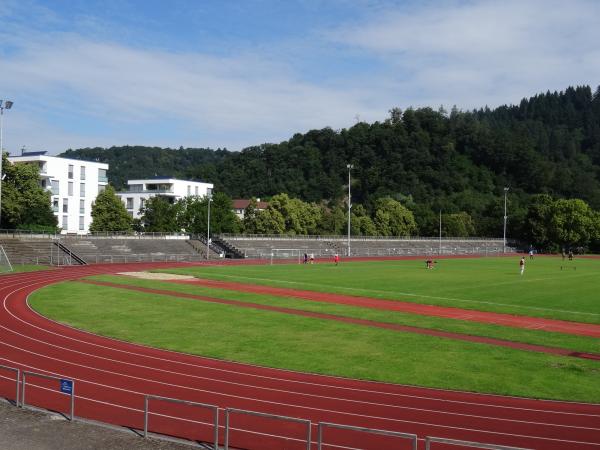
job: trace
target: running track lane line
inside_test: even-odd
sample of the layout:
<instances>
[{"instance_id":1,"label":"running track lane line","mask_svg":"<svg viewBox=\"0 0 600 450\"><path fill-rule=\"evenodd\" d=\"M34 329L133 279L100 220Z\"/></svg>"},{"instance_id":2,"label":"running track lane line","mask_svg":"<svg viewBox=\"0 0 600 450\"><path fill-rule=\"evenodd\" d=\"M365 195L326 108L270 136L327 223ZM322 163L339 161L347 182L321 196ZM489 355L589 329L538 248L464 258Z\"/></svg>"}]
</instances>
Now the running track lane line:
<instances>
[{"instance_id":1,"label":"running track lane line","mask_svg":"<svg viewBox=\"0 0 600 450\"><path fill-rule=\"evenodd\" d=\"M414 314L457 319L482 323L490 323L526 329L539 329L577 335L600 338L600 325L516 315L468 310L457 308L419 304L394 300L385 300L366 297L292 289L206 279L197 279L195 280L173 280L163 281L179 284L194 285L238 291L297 298L321 302L342 304L391 311L405 312Z\"/></svg>"},{"instance_id":2,"label":"running track lane line","mask_svg":"<svg viewBox=\"0 0 600 450\"><path fill-rule=\"evenodd\" d=\"M588 359L600 361L600 354L573 351L561 348L522 343L512 341L444 331L368 320L302 310L233 300L221 299L212 297L165 290L92 280L77 280L83 283L148 293L209 302L283 313L292 315L336 321L346 323L426 335L437 337L505 347L521 350Z\"/></svg>"},{"instance_id":3,"label":"running track lane line","mask_svg":"<svg viewBox=\"0 0 600 450\"><path fill-rule=\"evenodd\" d=\"M535 404L546 407L552 405L557 408L576 408L583 407L583 405L570 404L566 404L558 402L534 402ZM471 398L476 398L495 399L498 403L503 403L508 400L515 401L519 399L504 399L503 397L485 396L475 396L471 395ZM453 397L464 394L454 392L434 391L439 397L443 393L448 396ZM562 440L563 443L556 447L548 441L544 443L552 446L550 447L544 445L544 448L566 448L566 441ZM367 386L372 389L378 384L370 383L360 383ZM333 382L332 378L328 377L323 378L331 382ZM287 376L296 376L299 374L288 373ZM391 389L390 385L382 385L386 389ZM406 389L415 390L415 388L403 387ZM423 390L421 391L431 393L431 390ZM235 364L234 367L239 368L240 364ZM348 382L348 380L339 380L339 382ZM172 354L167 352L166 355L173 356ZM583 442L579 440L579 444L583 444ZM113 344L111 340L107 342ZM278 374L281 375L281 371L279 371ZM87 334L83 336L89 337ZM594 409L594 405L592 405L592 409ZM587 405L588 409L591 406ZM254 369L251 366L250 369ZM523 399L519 400L523 402ZM571 442L575 444L572 440Z\"/></svg>"}]
</instances>

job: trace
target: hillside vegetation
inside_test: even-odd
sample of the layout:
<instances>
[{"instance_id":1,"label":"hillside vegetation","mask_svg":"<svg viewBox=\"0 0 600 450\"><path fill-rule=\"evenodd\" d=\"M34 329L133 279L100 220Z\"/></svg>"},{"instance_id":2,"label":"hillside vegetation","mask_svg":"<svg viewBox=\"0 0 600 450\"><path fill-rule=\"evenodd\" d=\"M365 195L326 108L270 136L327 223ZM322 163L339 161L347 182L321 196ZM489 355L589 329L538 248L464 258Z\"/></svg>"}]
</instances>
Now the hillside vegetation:
<instances>
[{"instance_id":1,"label":"hillside vegetation","mask_svg":"<svg viewBox=\"0 0 600 450\"><path fill-rule=\"evenodd\" d=\"M170 175L181 178L206 180L215 184L215 189L235 198L259 197L264 199L282 193L309 202L327 202L330 206L342 204L347 194L347 163L353 163L352 188L353 203L362 205L370 213L374 211L377 199L388 197L399 201L413 212L420 235L437 235L438 211L448 214L466 213L473 220L471 234L486 236L501 236L503 227L504 187L510 187L508 198L510 233L514 236L531 236L527 216L534 194L548 194L554 199L581 199L594 210L600 210L600 87L593 92L589 86L568 87L564 92L548 92L521 101L519 105L469 111L424 108L392 109L388 120L370 124L361 122L348 129L334 130L327 128L296 134L289 140L276 144L265 144L249 147L239 152L194 148L169 149L134 146L69 150L60 156L110 163L109 180L118 188L124 186L128 178Z\"/></svg>"}]
</instances>

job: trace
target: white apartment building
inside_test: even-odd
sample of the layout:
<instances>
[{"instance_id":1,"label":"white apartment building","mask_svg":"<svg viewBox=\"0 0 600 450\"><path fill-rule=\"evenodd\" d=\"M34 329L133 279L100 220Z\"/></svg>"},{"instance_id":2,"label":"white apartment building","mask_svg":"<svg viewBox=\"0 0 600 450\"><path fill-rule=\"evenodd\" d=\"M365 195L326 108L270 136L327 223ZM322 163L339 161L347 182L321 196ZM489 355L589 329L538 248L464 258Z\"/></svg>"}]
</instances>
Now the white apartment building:
<instances>
[{"instance_id":1,"label":"white apartment building","mask_svg":"<svg viewBox=\"0 0 600 450\"><path fill-rule=\"evenodd\" d=\"M172 203L182 198L190 196L198 196L203 197L207 195L212 195L213 183L208 183L195 181L183 180L170 177L155 177L146 179L127 180L128 190L117 193L125 205L128 212L134 218L141 218L140 209L144 207L147 200L152 197L161 196L165 198Z\"/></svg>"},{"instance_id":2,"label":"white apartment building","mask_svg":"<svg viewBox=\"0 0 600 450\"><path fill-rule=\"evenodd\" d=\"M24 152L18 156L9 156L8 160L13 163L26 163L38 166L40 177L40 183L42 187L51 191L51 200L53 210L63 234L70 233L87 234L92 221L91 212L92 205L100 191L105 189L108 182L107 176L108 164L49 156L44 152Z\"/></svg>"}]
</instances>

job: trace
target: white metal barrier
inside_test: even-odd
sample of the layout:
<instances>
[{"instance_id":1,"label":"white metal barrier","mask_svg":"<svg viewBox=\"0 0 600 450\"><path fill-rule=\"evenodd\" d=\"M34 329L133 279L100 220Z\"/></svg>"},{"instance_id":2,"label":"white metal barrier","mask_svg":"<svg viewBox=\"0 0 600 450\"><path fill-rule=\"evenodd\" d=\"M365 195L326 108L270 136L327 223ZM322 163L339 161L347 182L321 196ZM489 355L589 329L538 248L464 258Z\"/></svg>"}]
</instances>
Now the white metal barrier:
<instances>
[{"instance_id":1,"label":"white metal barrier","mask_svg":"<svg viewBox=\"0 0 600 450\"><path fill-rule=\"evenodd\" d=\"M205 409L213 410L214 439L214 450L219 450L218 441L218 435L219 431L218 420L218 414L219 408L214 405L207 404L165 397L150 395L146 395L144 405L144 438L147 438L148 434L149 414L149 400L156 400L171 403L182 404Z\"/></svg>"},{"instance_id":2,"label":"white metal barrier","mask_svg":"<svg viewBox=\"0 0 600 450\"><path fill-rule=\"evenodd\" d=\"M20 370L17 368L10 367L8 366L0 365L0 369L11 371L16 373L16 377L15 381L16 387L15 396L15 400L16 406L19 406L19 390Z\"/></svg>"},{"instance_id":3,"label":"white metal barrier","mask_svg":"<svg viewBox=\"0 0 600 450\"><path fill-rule=\"evenodd\" d=\"M70 395L70 420L73 421L74 417L74 408L75 388L75 384L74 380L68 379L31 372L23 371L22 374L22 382L21 403L21 407L26 407L26 380L28 375L31 376L51 380L55 380L59 382L59 393ZM66 386L69 386L68 390Z\"/></svg>"},{"instance_id":4,"label":"white metal barrier","mask_svg":"<svg viewBox=\"0 0 600 450\"><path fill-rule=\"evenodd\" d=\"M323 430L326 428L331 428L361 432L393 437L401 439L407 439L411 441L413 450L417 450L417 435L413 434L389 431L385 430L376 429L330 423L324 422L320 422L318 425L318 450L322 450L323 440Z\"/></svg>"},{"instance_id":5,"label":"white metal barrier","mask_svg":"<svg viewBox=\"0 0 600 450\"><path fill-rule=\"evenodd\" d=\"M285 421L305 424L307 429L306 438L306 449L310 450L311 446L311 421L307 419L302 419L279 415L270 414L252 411L230 408L225 408L225 443L224 450L229 450L230 413L236 413Z\"/></svg>"},{"instance_id":6,"label":"white metal barrier","mask_svg":"<svg viewBox=\"0 0 600 450\"><path fill-rule=\"evenodd\" d=\"M436 443L466 447L491 450L532 450L518 447L506 446L491 444L487 444L469 441L449 439L444 438L430 437L426 437L426 450L431 450L431 444Z\"/></svg>"}]
</instances>

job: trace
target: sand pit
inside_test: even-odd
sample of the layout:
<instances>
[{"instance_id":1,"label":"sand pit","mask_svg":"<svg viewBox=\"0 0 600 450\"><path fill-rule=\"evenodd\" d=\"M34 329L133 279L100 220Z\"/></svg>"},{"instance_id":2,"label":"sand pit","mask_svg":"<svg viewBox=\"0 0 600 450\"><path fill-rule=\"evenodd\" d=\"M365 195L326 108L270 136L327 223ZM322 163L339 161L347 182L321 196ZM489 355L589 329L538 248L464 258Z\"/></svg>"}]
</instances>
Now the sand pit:
<instances>
[{"instance_id":1,"label":"sand pit","mask_svg":"<svg viewBox=\"0 0 600 450\"><path fill-rule=\"evenodd\" d=\"M123 275L138 278L144 279L161 280L194 280L196 277L189 275L183 275L164 273L140 272L122 272L117 275Z\"/></svg>"}]
</instances>

